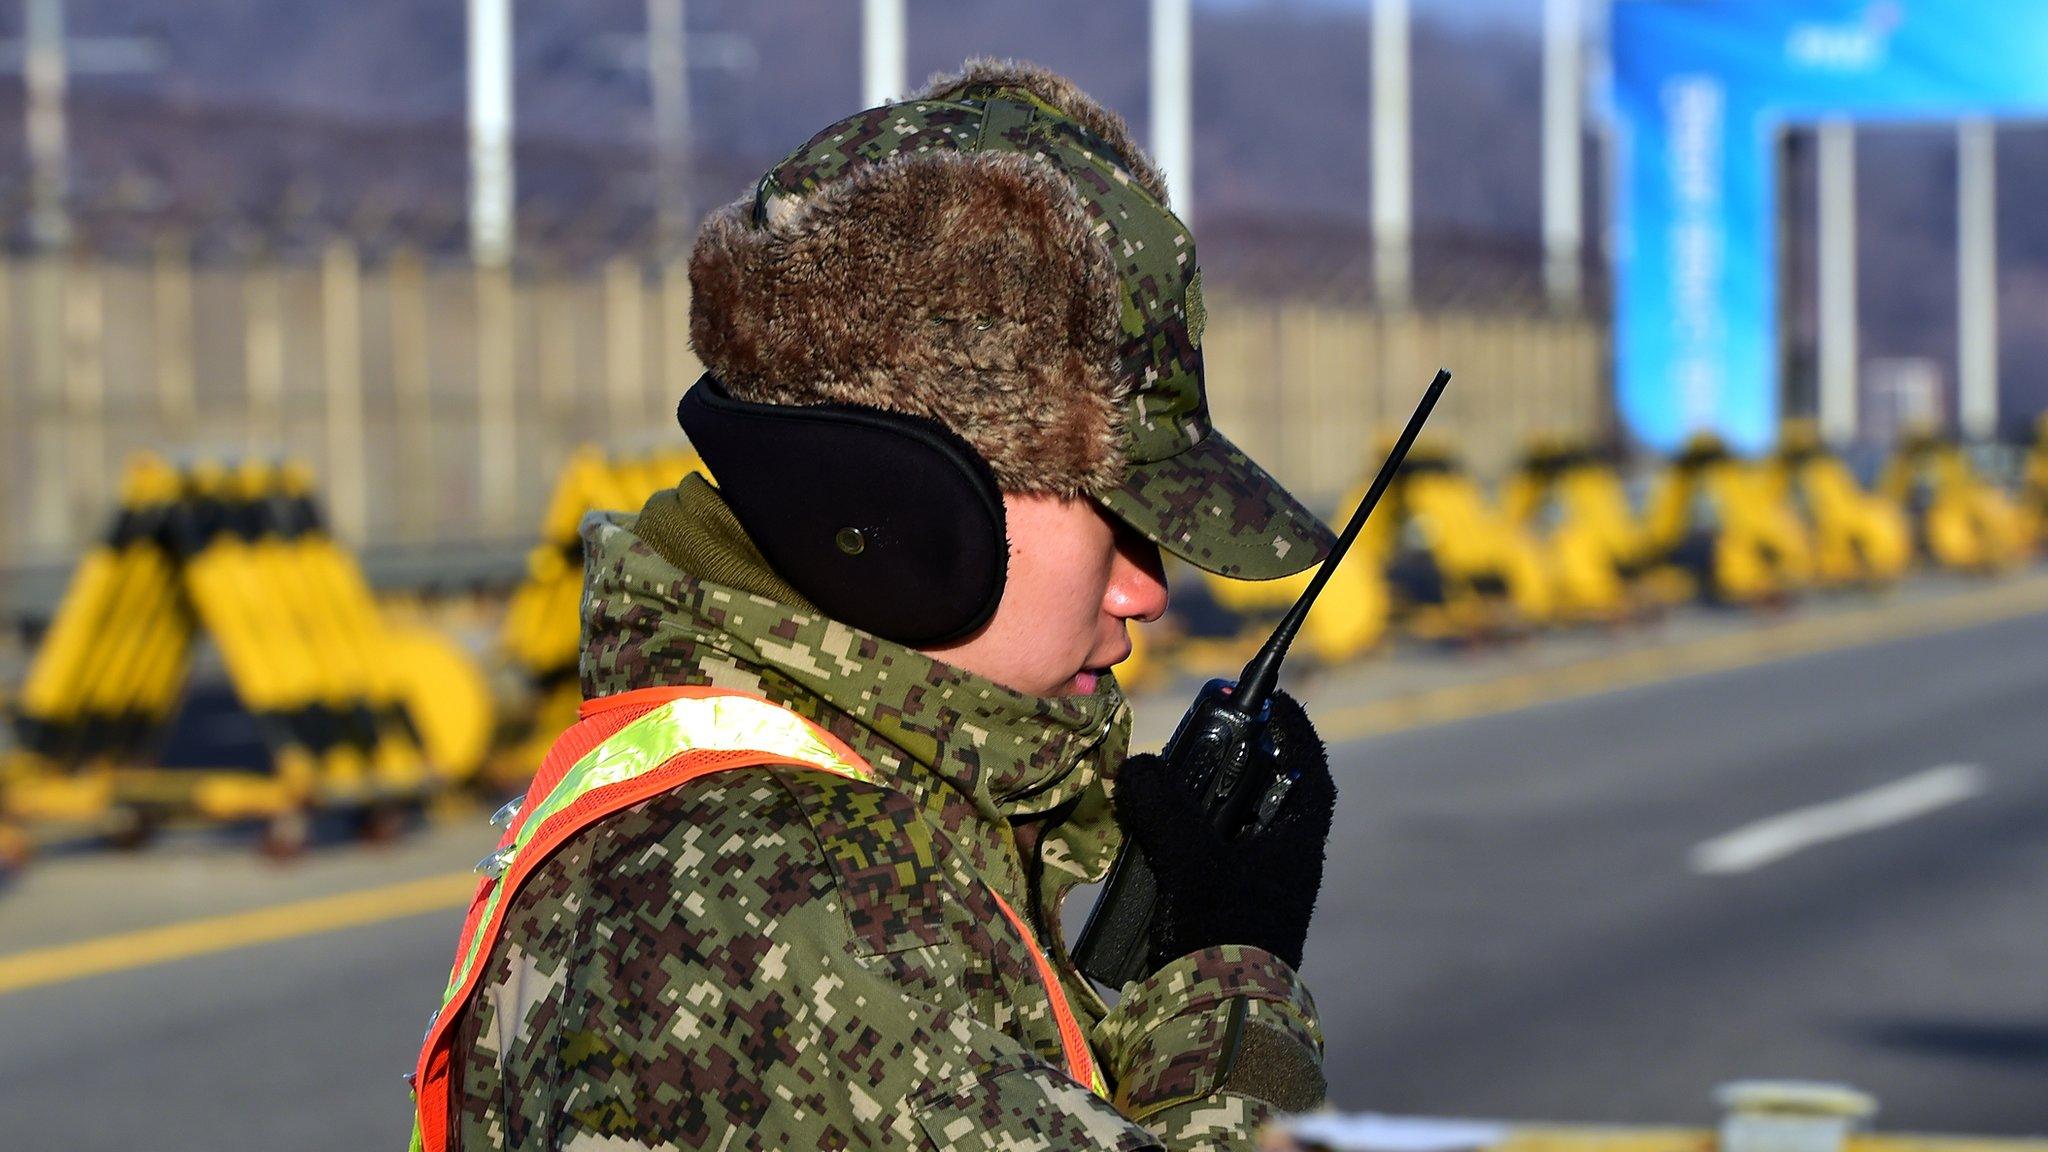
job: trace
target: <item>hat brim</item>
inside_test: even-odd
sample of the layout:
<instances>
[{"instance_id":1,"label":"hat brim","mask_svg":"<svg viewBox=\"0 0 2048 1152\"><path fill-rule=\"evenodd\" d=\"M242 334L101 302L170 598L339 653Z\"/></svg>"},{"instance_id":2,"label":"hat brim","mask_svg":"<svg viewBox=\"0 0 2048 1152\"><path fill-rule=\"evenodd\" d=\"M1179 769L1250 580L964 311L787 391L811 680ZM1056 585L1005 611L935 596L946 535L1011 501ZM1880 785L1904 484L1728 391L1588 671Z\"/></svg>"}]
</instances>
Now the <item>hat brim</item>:
<instances>
[{"instance_id":1,"label":"hat brim","mask_svg":"<svg viewBox=\"0 0 2048 1152\"><path fill-rule=\"evenodd\" d=\"M1131 465L1124 484L1096 498L1113 514L1170 553L1210 573L1233 578L1257 580L1279 578L1301 572L1326 557L1335 541L1332 532L1273 478L1213 427L1198 444L1166 459Z\"/></svg>"}]
</instances>

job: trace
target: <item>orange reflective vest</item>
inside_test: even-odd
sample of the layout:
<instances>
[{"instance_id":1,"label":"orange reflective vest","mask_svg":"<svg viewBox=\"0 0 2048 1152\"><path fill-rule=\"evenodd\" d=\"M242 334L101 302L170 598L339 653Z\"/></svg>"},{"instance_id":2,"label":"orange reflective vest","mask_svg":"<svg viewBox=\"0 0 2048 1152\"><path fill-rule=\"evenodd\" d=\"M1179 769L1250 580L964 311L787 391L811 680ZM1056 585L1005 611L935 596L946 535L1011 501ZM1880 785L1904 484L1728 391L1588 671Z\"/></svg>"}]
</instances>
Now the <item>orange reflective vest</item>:
<instances>
[{"instance_id":1,"label":"orange reflective vest","mask_svg":"<svg viewBox=\"0 0 2048 1152\"><path fill-rule=\"evenodd\" d=\"M452 1146L451 1085L455 1028L502 930L504 916L525 880L562 845L590 824L698 778L718 771L772 764L797 764L879 785L874 769L839 739L787 708L746 693L711 688L651 688L584 702L579 721L554 742L524 799L500 811L508 825L497 849L478 866L485 875L470 906L441 1006L429 1026L414 1073L413 1152L444 1152ZM1060 1031L1069 1075L1106 1098L1106 1086L1052 964L1030 930L999 893L989 889L1007 920L1030 948Z\"/></svg>"}]
</instances>

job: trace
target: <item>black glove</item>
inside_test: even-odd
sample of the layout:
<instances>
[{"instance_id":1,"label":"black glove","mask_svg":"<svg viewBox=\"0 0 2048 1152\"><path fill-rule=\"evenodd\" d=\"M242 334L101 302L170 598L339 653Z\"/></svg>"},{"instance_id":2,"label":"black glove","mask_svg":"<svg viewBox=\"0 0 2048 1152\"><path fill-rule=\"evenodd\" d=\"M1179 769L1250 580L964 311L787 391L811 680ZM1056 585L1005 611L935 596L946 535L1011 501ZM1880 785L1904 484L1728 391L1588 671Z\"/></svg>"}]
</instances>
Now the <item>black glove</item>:
<instances>
[{"instance_id":1,"label":"black glove","mask_svg":"<svg viewBox=\"0 0 2048 1152\"><path fill-rule=\"evenodd\" d=\"M1155 877L1159 898L1151 938L1150 964L1154 971L1182 955L1213 945L1256 945L1299 969L1307 930L1322 877L1326 842L1333 818L1335 790L1323 745L1299 702L1277 690L1270 701L1269 744L1254 749L1249 769L1267 780L1291 772L1299 776L1275 817L1260 831L1229 840L1216 831L1203 808L1195 782L1176 778L1165 762L1155 755L1137 755L1122 763L1115 791L1115 817L1143 853Z\"/></svg>"}]
</instances>

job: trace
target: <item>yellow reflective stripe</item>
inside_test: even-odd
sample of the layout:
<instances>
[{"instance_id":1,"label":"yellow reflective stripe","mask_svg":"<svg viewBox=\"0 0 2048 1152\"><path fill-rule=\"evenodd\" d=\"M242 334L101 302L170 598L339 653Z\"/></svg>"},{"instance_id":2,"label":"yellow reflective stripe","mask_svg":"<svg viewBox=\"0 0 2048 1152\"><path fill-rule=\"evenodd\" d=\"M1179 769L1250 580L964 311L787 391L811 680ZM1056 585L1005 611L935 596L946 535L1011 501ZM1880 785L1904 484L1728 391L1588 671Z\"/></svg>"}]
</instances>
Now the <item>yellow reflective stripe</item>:
<instances>
[{"instance_id":1,"label":"yellow reflective stripe","mask_svg":"<svg viewBox=\"0 0 2048 1152\"><path fill-rule=\"evenodd\" d=\"M665 702L631 721L572 765L540 804L521 821L503 870L493 881L474 933L444 992L444 1004L463 984L480 953L503 892L503 876L548 820L594 790L633 780L686 753L756 751L871 783L876 781L870 766L843 758L802 718L788 709L753 697L724 695L708 697L681 697Z\"/></svg>"},{"instance_id":2,"label":"yellow reflective stripe","mask_svg":"<svg viewBox=\"0 0 2048 1152\"><path fill-rule=\"evenodd\" d=\"M633 779L678 755L700 751L759 751L873 783L873 774L866 765L844 761L801 717L778 705L747 696L681 697L647 711L577 761L534 812L523 820L514 848L523 846L546 819L595 789Z\"/></svg>"},{"instance_id":3,"label":"yellow reflective stripe","mask_svg":"<svg viewBox=\"0 0 2048 1152\"><path fill-rule=\"evenodd\" d=\"M477 929L466 945L461 962L452 973L448 986L444 990L444 1011L448 1001L463 984L477 958L477 953L491 925L491 920L502 897L503 885L502 876L490 880L491 888L477 920Z\"/></svg>"}]
</instances>

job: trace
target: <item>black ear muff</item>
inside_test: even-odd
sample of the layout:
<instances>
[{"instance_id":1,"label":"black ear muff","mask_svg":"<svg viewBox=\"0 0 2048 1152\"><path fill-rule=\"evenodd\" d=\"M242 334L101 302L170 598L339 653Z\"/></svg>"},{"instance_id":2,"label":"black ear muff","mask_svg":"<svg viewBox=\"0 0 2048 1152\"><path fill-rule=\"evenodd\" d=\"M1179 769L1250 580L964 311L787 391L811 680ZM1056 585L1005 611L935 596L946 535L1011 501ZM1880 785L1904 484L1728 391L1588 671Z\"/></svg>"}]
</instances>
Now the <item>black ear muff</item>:
<instances>
[{"instance_id":1,"label":"black ear muff","mask_svg":"<svg viewBox=\"0 0 2048 1152\"><path fill-rule=\"evenodd\" d=\"M987 622L1001 598L1007 571L1007 544L1002 497L988 465L962 438L934 421L861 406L793 406L760 404L732 398L717 380L706 374L680 400L677 417L737 518L776 572L832 618L908 646L930 646L965 637Z\"/></svg>"}]
</instances>

